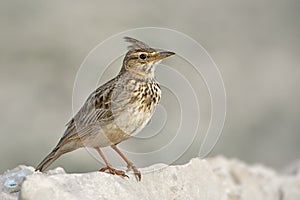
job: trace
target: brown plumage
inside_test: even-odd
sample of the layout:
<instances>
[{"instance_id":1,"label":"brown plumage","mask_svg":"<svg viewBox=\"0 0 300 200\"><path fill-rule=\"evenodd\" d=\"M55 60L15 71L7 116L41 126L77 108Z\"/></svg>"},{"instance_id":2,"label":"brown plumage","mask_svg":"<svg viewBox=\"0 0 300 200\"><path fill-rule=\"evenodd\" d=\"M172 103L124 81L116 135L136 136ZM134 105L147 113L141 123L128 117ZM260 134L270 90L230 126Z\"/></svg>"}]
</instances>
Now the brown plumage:
<instances>
[{"instance_id":1,"label":"brown plumage","mask_svg":"<svg viewBox=\"0 0 300 200\"><path fill-rule=\"evenodd\" d=\"M110 173L119 175L125 177L125 173L112 167L104 156L100 148L110 145L125 161L128 165L128 169L132 169L139 181L141 178L141 174L133 164L120 152L116 146L119 143L138 133L149 121L161 96L161 91L159 86L154 77L155 64L164 58L175 54L171 52L162 52L151 48L146 44L133 38L125 37L126 41L131 43L129 50L125 56L122 67L119 73L116 77L99 87L89 96L84 104L74 117L70 120L62 137L56 146L48 156L38 165L36 170L43 171L53 162L62 155L66 153L82 147L91 147L96 149L106 164L107 166L100 171L108 170Z\"/></svg>"}]
</instances>

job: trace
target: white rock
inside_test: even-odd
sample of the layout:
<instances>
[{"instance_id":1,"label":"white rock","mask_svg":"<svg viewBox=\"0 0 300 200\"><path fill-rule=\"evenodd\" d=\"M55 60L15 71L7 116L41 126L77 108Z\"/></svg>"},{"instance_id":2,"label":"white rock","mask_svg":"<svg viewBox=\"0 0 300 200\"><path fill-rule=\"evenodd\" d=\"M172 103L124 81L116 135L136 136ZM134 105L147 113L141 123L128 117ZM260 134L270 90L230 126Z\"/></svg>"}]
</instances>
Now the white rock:
<instances>
[{"instance_id":1,"label":"white rock","mask_svg":"<svg viewBox=\"0 0 300 200\"><path fill-rule=\"evenodd\" d=\"M16 192L20 191L21 187L21 185L26 176L33 174L34 170L34 168L33 167L29 167L22 165L20 165L14 169L6 172L2 175L0 177L0 198L4 200L8 200L15 199L18 197L18 193Z\"/></svg>"},{"instance_id":2,"label":"white rock","mask_svg":"<svg viewBox=\"0 0 300 200\"><path fill-rule=\"evenodd\" d=\"M149 169L143 171L142 181L139 183L131 173L130 179L113 176L109 174L96 172L84 174L73 174L41 175L43 174L28 176L22 186L21 198L25 200L42 199L124 199L138 200L143 199L202 199L220 200L224 192L217 178L213 173L208 163L199 159L193 159L189 164L182 166L174 166L166 167L151 173Z\"/></svg>"},{"instance_id":3,"label":"white rock","mask_svg":"<svg viewBox=\"0 0 300 200\"><path fill-rule=\"evenodd\" d=\"M48 172L47 174L37 173L33 173L33 168L23 166L21 172L27 169L28 175L22 185L20 193L11 193L17 190L9 190L4 188L5 176L19 170L14 169L0 177L1 185L0 190L1 194L0 199L7 199L11 200L19 198L25 200L33 200L84 199L91 199L95 200L110 199L126 200L153 199L190 199L225 200L258 200L262 199L267 200L296 200L300 199L300 175L278 175L274 170L261 166L249 166L237 160L230 160L220 157L203 160L196 158L191 160L188 164L179 166L154 165L147 168L142 169L142 181L138 183L132 173L129 179L98 172L94 172L81 174L66 174L62 168L57 168Z\"/></svg>"}]
</instances>

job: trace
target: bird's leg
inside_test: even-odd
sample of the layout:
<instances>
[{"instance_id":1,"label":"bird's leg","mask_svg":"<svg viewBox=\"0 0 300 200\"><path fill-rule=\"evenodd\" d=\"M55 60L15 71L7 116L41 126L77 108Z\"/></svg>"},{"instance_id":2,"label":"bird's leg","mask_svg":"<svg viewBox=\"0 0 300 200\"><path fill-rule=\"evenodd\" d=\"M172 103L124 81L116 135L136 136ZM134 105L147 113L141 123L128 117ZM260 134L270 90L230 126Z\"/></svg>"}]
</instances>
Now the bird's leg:
<instances>
[{"instance_id":1,"label":"bird's leg","mask_svg":"<svg viewBox=\"0 0 300 200\"><path fill-rule=\"evenodd\" d=\"M127 172L131 170L133 170L136 177L139 182L141 179L141 173L128 158L118 149L116 145L111 145L111 146L122 158L127 164Z\"/></svg>"},{"instance_id":2,"label":"bird's leg","mask_svg":"<svg viewBox=\"0 0 300 200\"><path fill-rule=\"evenodd\" d=\"M97 148L95 148L105 163L106 165L107 166L102 168L98 171L102 172L106 172L104 171L108 170L110 174L117 175L123 177L127 177L128 179L128 177L125 173L124 171L118 170L112 167L112 166L108 161L104 155L102 151L98 146Z\"/></svg>"}]
</instances>

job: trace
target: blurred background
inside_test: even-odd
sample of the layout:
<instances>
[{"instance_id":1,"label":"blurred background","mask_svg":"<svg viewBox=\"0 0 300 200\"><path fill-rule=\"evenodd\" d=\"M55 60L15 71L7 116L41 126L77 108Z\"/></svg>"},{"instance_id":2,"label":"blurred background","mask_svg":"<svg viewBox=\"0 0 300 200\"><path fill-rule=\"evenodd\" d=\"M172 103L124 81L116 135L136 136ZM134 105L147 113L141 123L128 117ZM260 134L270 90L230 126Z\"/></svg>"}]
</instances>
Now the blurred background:
<instances>
[{"instance_id":1,"label":"blurred background","mask_svg":"<svg viewBox=\"0 0 300 200\"><path fill-rule=\"evenodd\" d=\"M289 164L299 159L300 147L300 95L299 91L300 81L300 23L300 0L264 0L242 1L235 0L221 1L161 1L156 3L152 1L131 1L127 2L103 1L45 1L0 0L0 89L1 93L0 104L0 173L22 164L36 166L56 144L64 130L65 125L72 115L72 90L77 72L83 60L93 47L112 35L131 28L153 26L175 29L189 35L203 45L217 64L224 80L227 96L227 115L225 125L220 139L209 156L223 155L241 159L249 163L262 163L280 170ZM95 170L99 168L96 161L83 149L62 157L50 167L63 166L68 172L78 172ZM115 69L104 81L113 76L119 69ZM209 115L203 115L209 119Z\"/></svg>"}]
</instances>

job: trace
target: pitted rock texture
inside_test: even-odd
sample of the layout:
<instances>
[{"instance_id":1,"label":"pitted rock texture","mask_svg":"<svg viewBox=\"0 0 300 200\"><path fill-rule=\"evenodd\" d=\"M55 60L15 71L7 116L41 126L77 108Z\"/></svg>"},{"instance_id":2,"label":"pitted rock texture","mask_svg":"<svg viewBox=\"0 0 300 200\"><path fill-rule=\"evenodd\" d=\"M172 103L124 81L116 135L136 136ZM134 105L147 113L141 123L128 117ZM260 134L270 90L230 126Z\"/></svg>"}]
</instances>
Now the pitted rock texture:
<instances>
[{"instance_id":1,"label":"pitted rock texture","mask_svg":"<svg viewBox=\"0 0 300 200\"><path fill-rule=\"evenodd\" d=\"M240 161L221 157L217 157L204 160L197 158L192 159L188 164L175 166L167 166L159 164L141 169L142 173L142 181L138 182L132 174L129 174L129 179L116 176L104 173L96 172L77 174L66 174L62 168L57 168L44 174L34 171L33 167L20 166L0 176L0 199L11 200L17 199L28 200L32 200L87 199L100 199L136 200L145 199L181 199L228 200L296 200L300 199L300 174L281 175L269 168L260 165L250 166Z\"/></svg>"}]
</instances>

